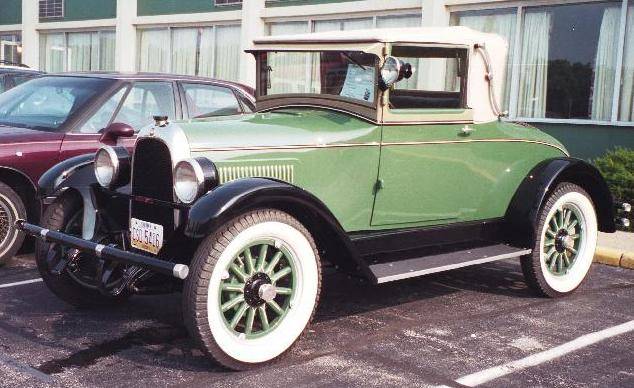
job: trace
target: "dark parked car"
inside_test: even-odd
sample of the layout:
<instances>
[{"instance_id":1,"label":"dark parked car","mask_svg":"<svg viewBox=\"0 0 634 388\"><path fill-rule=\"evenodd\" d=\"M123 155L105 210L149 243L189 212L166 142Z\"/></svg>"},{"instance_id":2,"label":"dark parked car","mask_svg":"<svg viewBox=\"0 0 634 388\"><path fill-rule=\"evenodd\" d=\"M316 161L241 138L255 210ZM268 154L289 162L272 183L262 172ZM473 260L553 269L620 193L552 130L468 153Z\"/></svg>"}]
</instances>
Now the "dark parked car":
<instances>
[{"instance_id":1,"label":"dark parked car","mask_svg":"<svg viewBox=\"0 0 634 388\"><path fill-rule=\"evenodd\" d=\"M0 61L0 93L2 93L29 80L30 80L38 77L45 73L31 69L24 65Z\"/></svg>"},{"instance_id":2,"label":"dark parked car","mask_svg":"<svg viewBox=\"0 0 634 388\"><path fill-rule=\"evenodd\" d=\"M153 121L153 115L163 115L178 119L227 115L236 115L252 111L253 103L252 89L239 84L204 78L158 74L78 73L77 74L45 75L0 94L0 263L14 255L22 245L24 236L10 227L15 220L25 218L36 222L40 212L40 205L36 198L36 183L42 174L55 164L71 157L93 152L101 145L101 141L115 143L120 136L119 144L131 148L134 142L134 131L126 133L124 123L137 130Z\"/></svg>"}]
</instances>

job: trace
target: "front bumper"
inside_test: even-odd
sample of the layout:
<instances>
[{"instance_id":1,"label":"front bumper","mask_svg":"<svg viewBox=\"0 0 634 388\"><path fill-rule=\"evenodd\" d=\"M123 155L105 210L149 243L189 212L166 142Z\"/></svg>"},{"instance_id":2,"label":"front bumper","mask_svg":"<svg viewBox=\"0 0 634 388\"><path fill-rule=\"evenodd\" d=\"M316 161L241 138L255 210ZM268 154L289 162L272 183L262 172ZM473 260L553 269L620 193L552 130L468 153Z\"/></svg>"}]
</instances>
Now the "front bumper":
<instances>
[{"instance_id":1,"label":"front bumper","mask_svg":"<svg viewBox=\"0 0 634 388\"><path fill-rule=\"evenodd\" d=\"M81 251L93 254L100 259L107 260L133 265L151 270L155 272L171 276L180 279L186 279L190 270L187 265L179 264L153 257L125 251L111 246L100 244L56 231L51 230L27 223L23 220L17 220L15 224L16 229L49 243L56 243L77 249Z\"/></svg>"}]
</instances>

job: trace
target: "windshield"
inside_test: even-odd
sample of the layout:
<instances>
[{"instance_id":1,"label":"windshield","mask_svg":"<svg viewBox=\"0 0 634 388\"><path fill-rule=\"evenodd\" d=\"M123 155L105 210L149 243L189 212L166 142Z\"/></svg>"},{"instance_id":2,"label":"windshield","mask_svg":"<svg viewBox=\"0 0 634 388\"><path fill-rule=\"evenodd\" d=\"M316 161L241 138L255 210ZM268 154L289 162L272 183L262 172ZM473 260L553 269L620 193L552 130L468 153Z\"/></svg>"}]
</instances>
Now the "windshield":
<instances>
[{"instance_id":1,"label":"windshield","mask_svg":"<svg viewBox=\"0 0 634 388\"><path fill-rule=\"evenodd\" d=\"M296 94L300 95L311 94L340 97L346 99L369 104L373 104L376 97L377 62L378 58L374 55L361 52L343 51L330 51L328 52L268 52L259 54L260 66L261 71L260 80L259 96L289 95Z\"/></svg>"},{"instance_id":2,"label":"windshield","mask_svg":"<svg viewBox=\"0 0 634 388\"><path fill-rule=\"evenodd\" d=\"M108 89L116 81L107 79L76 77L44 77L27 82L0 95L0 125L52 131L58 130L62 126L76 113L84 109L94 97Z\"/></svg>"}]
</instances>

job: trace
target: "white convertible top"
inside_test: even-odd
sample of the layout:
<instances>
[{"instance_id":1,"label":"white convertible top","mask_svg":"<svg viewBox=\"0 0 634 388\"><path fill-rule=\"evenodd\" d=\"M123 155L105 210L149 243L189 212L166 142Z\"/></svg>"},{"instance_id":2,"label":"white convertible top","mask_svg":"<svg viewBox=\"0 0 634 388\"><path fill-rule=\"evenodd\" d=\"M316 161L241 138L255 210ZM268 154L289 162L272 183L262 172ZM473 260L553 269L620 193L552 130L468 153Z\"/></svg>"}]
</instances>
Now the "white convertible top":
<instances>
[{"instance_id":1,"label":"white convertible top","mask_svg":"<svg viewBox=\"0 0 634 388\"><path fill-rule=\"evenodd\" d=\"M370 43L374 42L389 43L410 43L454 45L472 45L478 43L485 43L491 39L497 39L497 35L480 32L467 27L457 26L450 27L418 27L400 28L370 29L297 34L291 35L278 35L261 37L254 40L256 51L258 45L263 44L314 43Z\"/></svg>"},{"instance_id":2,"label":"white convertible top","mask_svg":"<svg viewBox=\"0 0 634 388\"><path fill-rule=\"evenodd\" d=\"M472 109L474 122L488 122L498 118L504 86L508 45L505 39L499 35L486 33L460 26L450 27L428 27L373 29L269 36L257 38L249 51L318 50L357 50L374 53L382 57L385 44L414 44L465 47L469 49L470 55L467 94L467 106ZM492 85L489 79L493 79Z\"/></svg>"}]
</instances>

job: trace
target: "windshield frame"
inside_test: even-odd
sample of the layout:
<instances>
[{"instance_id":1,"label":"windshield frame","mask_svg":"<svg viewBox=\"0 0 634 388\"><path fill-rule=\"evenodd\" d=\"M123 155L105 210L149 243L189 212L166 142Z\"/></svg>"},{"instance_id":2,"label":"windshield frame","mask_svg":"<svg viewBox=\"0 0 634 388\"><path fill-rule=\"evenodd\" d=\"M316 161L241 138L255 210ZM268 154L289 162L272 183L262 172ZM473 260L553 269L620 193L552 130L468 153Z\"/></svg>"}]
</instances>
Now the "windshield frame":
<instances>
[{"instance_id":1,"label":"windshield frame","mask_svg":"<svg viewBox=\"0 0 634 388\"><path fill-rule=\"evenodd\" d=\"M93 107L104 99L109 97L112 90L116 89L121 84L120 80L114 78L85 76L56 74L42 76L28 81L9 90L2 94L14 94L19 93L22 87L29 87L30 82L41 82L44 80L53 78L58 79L76 79L97 80L103 82L103 88L98 90L82 104L79 108L67 115L65 120L57 127L52 127L36 125L30 125L22 123L5 122L0 119L0 126L8 127L23 128L47 132L60 133L64 133L70 131L79 123L86 119L87 115L93 111Z\"/></svg>"},{"instance_id":2,"label":"windshield frame","mask_svg":"<svg viewBox=\"0 0 634 388\"><path fill-rule=\"evenodd\" d=\"M327 52L343 52L354 51L361 52L361 50L354 50L339 47L331 49L317 48L301 48L288 49L271 49L251 51L256 61L256 88L255 92L257 112L266 111L278 108L289 107L321 107L346 112L369 120L373 122L378 122L379 106L383 95L379 87L380 64L381 60L379 56L371 52L364 53L375 56L374 97L373 102L365 102L361 100L337 95L312 93L283 93L271 95L261 94L267 80L262 76L262 67L265 61L265 54L271 52L312 52L316 53Z\"/></svg>"}]
</instances>

